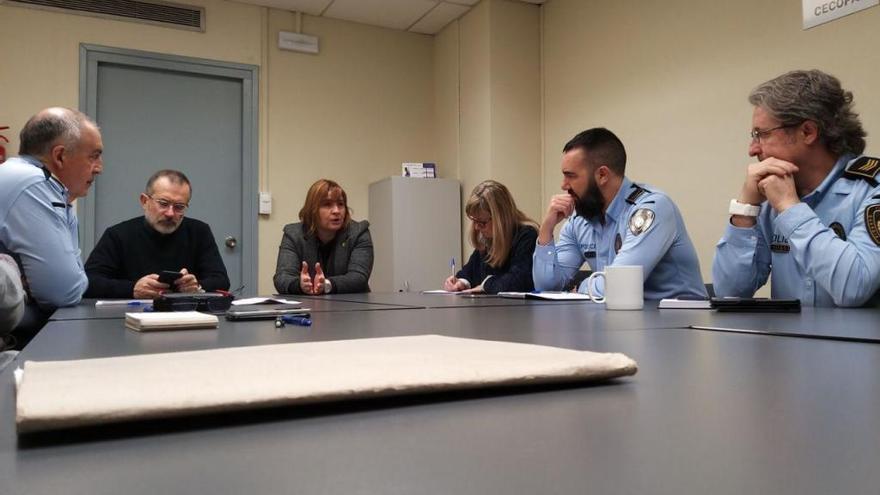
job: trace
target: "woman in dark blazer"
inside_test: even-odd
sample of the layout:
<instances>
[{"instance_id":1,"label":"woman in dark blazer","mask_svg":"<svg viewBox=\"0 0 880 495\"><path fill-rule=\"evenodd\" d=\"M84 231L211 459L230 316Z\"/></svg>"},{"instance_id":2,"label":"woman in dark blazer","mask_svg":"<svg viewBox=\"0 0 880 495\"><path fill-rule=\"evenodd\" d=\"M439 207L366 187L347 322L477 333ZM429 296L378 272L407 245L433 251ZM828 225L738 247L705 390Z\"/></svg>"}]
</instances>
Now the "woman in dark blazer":
<instances>
[{"instance_id":1,"label":"woman in dark blazer","mask_svg":"<svg viewBox=\"0 0 880 495\"><path fill-rule=\"evenodd\" d=\"M505 291L532 291L534 287L532 279L532 260L538 234L536 224L517 208L512 196L504 185L495 181L488 180L476 185L466 205L466 213L471 221L470 240L475 249L467 262L457 274L446 279L444 283L444 289L450 291L483 292L492 294Z\"/></svg>"},{"instance_id":2,"label":"woman in dark blazer","mask_svg":"<svg viewBox=\"0 0 880 495\"><path fill-rule=\"evenodd\" d=\"M351 212L347 205L346 192L334 181L322 179L310 186L303 208L298 212L301 222L285 225L278 256L274 281L275 289L282 294L312 294L369 292L368 282L373 264L373 247L367 221L358 222L351 219Z\"/></svg>"}]
</instances>

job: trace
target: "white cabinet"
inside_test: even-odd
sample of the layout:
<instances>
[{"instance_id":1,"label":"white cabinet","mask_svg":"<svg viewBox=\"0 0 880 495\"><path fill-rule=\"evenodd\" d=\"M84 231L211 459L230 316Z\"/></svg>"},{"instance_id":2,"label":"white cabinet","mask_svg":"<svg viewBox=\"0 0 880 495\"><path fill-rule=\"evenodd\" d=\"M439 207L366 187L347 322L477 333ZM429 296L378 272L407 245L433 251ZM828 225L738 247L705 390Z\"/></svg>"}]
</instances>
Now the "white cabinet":
<instances>
[{"instance_id":1,"label":"white cabinet","mask_svg":"<svg viewBox=\"0 0 880 495\"><path fill-rule=\"evenodd\" d=\"M369 187L369 213L370 229L374 247L374 265L370 281L371 291L380 292L416 291L442 288L443 280L451 274L450 261L454 256L457 268L461 268L461 187L458 181L451 179L418 179L402 177L391 177L372 183Z\"/></svg>"}]
</instances>

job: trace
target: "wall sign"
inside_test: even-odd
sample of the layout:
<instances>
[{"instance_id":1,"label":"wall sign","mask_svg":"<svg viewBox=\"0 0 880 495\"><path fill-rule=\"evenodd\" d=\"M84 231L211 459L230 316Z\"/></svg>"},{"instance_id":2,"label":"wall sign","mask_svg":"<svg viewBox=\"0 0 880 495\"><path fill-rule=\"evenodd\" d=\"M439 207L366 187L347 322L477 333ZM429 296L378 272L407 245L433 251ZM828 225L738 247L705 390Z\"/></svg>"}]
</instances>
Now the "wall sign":
<instances>
[{"instance_id":1,"label":"wall sign","mask_svg":"<svg viewBox=\"0 0 880 495\"><path fill-rule=\"evenodd\" d=\"M837 19L845 16L880 4L880 0L802 0L803 10L803 29L805 30Z\"/></svg>"}]
</instances>

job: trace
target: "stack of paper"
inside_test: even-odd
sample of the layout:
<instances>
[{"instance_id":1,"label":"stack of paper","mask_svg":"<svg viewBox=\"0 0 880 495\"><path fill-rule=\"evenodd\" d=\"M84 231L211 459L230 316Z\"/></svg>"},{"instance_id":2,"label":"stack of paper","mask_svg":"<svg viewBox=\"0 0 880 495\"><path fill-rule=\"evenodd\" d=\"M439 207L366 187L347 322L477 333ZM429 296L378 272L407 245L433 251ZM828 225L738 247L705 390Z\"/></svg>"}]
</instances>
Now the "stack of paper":
<instances>
[{"instance_id":1,"label":"stack of paper","mask_svg":"<svg viewBox=\"0 0 880 495\"><path fill-rule=\"evenodd\" d=\"M217 328L219 321L216 315L209 314L192 311L183 311L180 312L125 313L125 323L126 327L138 331L152 331L182 329L204 329Z\"/></svg>"}]
</instances>

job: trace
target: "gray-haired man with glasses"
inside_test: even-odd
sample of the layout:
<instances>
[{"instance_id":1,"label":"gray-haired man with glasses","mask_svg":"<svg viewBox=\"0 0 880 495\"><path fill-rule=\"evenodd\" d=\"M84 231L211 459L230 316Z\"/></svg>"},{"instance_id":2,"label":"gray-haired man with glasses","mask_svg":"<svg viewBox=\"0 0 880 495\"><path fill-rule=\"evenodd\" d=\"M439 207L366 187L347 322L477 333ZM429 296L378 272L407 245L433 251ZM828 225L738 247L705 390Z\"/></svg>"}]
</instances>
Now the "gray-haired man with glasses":
<instances>
[{"instance_id":1,"label":"gray-haired man with glasses","mask_svg":"<svg viewBox=\"0 0 880 495\"><path fill-rule=\"evenodd\" d=\"M189 292L227 290L230 284L225 267L210 228L206 223L184 216L191 198L192 187L187 177L181 172L174 170L162 170L152 175L139 199L145 214L107 228L84 266L90 283L84 297L109 298L153 298L165 291ZM179 272L179 276L171 281L159 276L164 272Z\"/></svg>"},{"instance_id":2,"label":"gray-haired man with glasses","mask_svg":"<svg viewBox=\"0 0 880 495\"><path fill-rule=\"evenodd\" d=\"M738 198L730 201L730 222L717 247L713 267L713 279L716 295L750 297L766 283L772 270L772 298L798 298L807 306L859 306L880 300L880 189L878 185L879 159L863 155L866 134L853 107L853 94L843 89L837 78L817 70L789 72L760 85L751 92L748 100L754 107L749 155L759 160L747 166L745 181Z\"/></svg>"}]
</instances>

